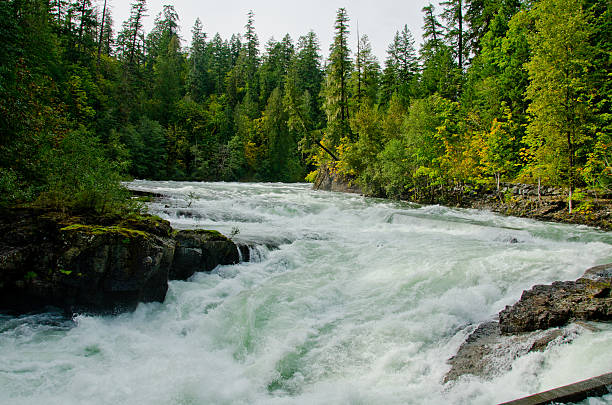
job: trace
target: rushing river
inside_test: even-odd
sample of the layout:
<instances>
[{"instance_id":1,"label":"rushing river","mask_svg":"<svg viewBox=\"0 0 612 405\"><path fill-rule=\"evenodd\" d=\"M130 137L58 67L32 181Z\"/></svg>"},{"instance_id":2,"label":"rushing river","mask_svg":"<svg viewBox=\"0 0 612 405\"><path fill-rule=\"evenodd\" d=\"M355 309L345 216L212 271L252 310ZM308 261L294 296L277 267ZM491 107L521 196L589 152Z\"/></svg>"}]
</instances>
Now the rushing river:
<instances>
[{"instance_id":1,"label":"rushing river","mask_svg":"<svg viewBox=\"0 0 612 405\"><path fill-rule=\"evenodd\" d=\"M150 212L169 220L175 228L217 229L239 242L252 245L253 262L221 267L209 274L199 273L186 282L171 282L165 303L141 304L134 313L111 317L76 316L70 320L55 312L18 317L0 316L0 404L494 404L612 371L612 326L601 324L599 333L585 330L571 344L563 344L513 360L508 353L511 370L485 379L470 376L448 384L441 383L450 366L446 363L477 324L490 319L534 284L578 278L590 266L612 262L612 235L589 228L504 217L487 212L412 205L343 194L311 191L309 185L156 182L136 181L129 186L169 196L149 205ZM611 404L612 396L590 402Z\"/></svg>"}]
</instances>

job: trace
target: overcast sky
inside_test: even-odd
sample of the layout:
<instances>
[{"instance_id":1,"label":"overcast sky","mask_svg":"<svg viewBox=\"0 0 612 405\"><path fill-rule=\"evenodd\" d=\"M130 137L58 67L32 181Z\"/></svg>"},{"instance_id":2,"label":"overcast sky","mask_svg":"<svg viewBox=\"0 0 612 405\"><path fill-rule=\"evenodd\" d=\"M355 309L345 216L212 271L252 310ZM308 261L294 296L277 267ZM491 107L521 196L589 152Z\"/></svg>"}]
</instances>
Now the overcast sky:
<instances>
[{"instance_id":1,"label":"overcast sky","mask_svg":"<svg viewBox=\"0 0 612 405\"><path fill-rule=\"evenodd\" d=\"M255 26L262 48L271 37L281 40L287 32L296 43L299 37L312 30L316 33L320 41L323 56L327 59L329 47L334 34L334 23L337 9L345 6L351 21L351 48L355 51L357 38L356 31L358 22L360 35L367 34L371 41L374 53L382 64L386 56L386 51L396 31L401 30L406 23L414 36L418 45L421 41L423 20L421 9L431 2L439 12L438 2L434 0L315 0L305 1L283 0L248 1L243 0L210 1L192 0L147 0L148 16L145 21L145 27L147 34L152 28L155 16L161 11L164 4L169 4L174 6L180 17L181 34L184 46L190 42L191 28L199 16L210 39L217 32L225 39L229 39L233 33L243 34L247 18L247 12L252 9L255 14ZM107 0L111 5L116 33L120 27L122 22L128 18L131 0ZM101 5L102 0L96 0Z\"/></svg>"}]
</instances>

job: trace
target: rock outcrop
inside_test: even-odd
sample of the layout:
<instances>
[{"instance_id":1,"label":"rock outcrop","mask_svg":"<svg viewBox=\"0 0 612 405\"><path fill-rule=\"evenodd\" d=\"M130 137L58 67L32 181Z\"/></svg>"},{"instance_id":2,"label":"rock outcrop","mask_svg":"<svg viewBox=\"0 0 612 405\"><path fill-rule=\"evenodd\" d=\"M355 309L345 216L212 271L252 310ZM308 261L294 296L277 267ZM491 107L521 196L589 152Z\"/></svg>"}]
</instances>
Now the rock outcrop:
<instances>
[{"instance_id":1,"label":"rock outcrop","mask_svg":"<svg viewBox=\"0 0 612 405\"><path fill-rule=\"evenodd\" d=\"M447 361L451 367L444 379L444 383L455 380L464 375L472 375L484 378L492 378L511 369L513 361L517 358L531 352L545 350L552 343L567 343L573 340L582 331L591 327L587 325L574 325L564 328L555 328L547 330L513 335L505 335L500 332L498 321L489 321L481 324L468 337L460 347L456 355Z\"/></svg>"},{"instance_id":2,"label":"rock outcrop","mask_svg":"<svg viewBox=\"0 0 612 405\"><path fill-rule=\"evenodd\" d=\"M556 282L551 285L536 285L531 289L523 292L521 299L512 306L507 306L499 315L501 333L516 333L532 331L565 325L569 322L577 320L594 321L607 321L612 320L612 297L611 293L612 273L612 264L591 268L580 278L575 281Z\"/></svg>"},{"instance_id":3,"label":"rock outcrop","mask_svg":"<svg viewBox=\"0 0 612 405\"><path fill-rule=\"evenodd\" d=\"M239 254L238 247L228 238L216 231L202 230L190 230L188 231L179 231L174 237L176 244L173 263L171 267L169 276L171 280L185 280L190 277L197 271L211 271L220 264L227 264L238 263L239 259Z\"/></svg>"},{"instance_id":4,"label":"rock outcrop","mask_svg":"<svg viewBox=\"0 0 612 405\"><path fill-rule=\"evenodd\" d=\"M490 378L511 368L512 362L517 358L530 352L545 350L551 342L566 343L582 332L598 330L587 321L608 322L612 320L612 298L610 288L612 280L612 264L590 268L583 276L575 281L556 282L550 285L536 285L531 289L523 292L521 299L512 306L508 306L498 314L499 321L492 321L481 324L472 332L461 346L456 355L447 362L452 366L443 381L448 382L467 374Z\"/></svg>"},{"instance_id":5,"label":"rock outcrop","mask_svg":"<svg viewBox=\"0 0 612 405\"><path fill-rule=\"evenodd\" d=\"M361 189L350 179L336 173L334 173L326 166L321 166L319 169L313 185L313 189L318 190L339 192L363 194Z\"/></svg>"},{"instance_id":6,"label":"rock outcrop","mask_svg":"<svg viewBox=\"0 0 612 405\"><path fill-rule=\"evenodd\" d=\"M168 288L168 279L186 279L198 271L209 271L221 264L233 264L238 262L238 249L233 242L215 231L173 231L168 222L151 216L126 218L88 218L69 216L58 213L23 209L0 212L0 309L24 312L50 305L62 308L68 312L115 313L132 310L141 302L163 302Z\"/></svg>"}]
</instances>

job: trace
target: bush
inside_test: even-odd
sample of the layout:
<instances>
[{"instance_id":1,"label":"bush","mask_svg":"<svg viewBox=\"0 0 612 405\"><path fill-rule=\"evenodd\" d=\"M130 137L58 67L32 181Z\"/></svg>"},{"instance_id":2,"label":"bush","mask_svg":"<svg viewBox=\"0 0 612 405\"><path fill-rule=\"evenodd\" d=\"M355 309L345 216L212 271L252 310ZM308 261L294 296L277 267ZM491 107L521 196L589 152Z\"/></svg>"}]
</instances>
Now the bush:
<instances>
[{"instance_id":1,"label":"bush","mask_svg":"<svg viewBox=\"0 0 612 405\"><path fill-rule=\"evenodd\" d=\"M108 160L105 154L105 150L97 138L82 127L80 129L69 132L60 142L56 148L50 150L46 159L48 163L47 189L37 198L36 205L50 208L66 210L91 211L101 213L118 211L125 208L128 192L121 184L120 169L118 164Z\"/></svg>"}]
</instances>

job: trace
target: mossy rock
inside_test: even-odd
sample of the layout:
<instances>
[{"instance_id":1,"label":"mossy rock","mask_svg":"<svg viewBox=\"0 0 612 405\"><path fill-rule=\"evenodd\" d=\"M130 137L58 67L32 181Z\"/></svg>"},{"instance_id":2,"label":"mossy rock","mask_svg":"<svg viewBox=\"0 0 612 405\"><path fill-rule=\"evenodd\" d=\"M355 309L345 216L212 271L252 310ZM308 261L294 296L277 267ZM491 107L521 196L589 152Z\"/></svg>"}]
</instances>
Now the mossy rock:
<instances>
[{"instance_id":1,"label":"mossy rock","mask_svg":"<svg viewBox=\"0 0 612 405\"><path fill-rule=\"evenodd\" d=\"M194 233L195 234L205 236L207 241L229 241L230 239L216 230L209 230L200 229L191 231L189 231Z\"/></svg>"},{"instance_id":2,"label":"mossy rock","mask_svg":"<svg viewBox=\"0 0 612 405\"><path fill-rule=\"evenodd\" d=\"M119 226L126 228L139 230L163 237L168 237L172 236L172 229L169 222L157 216L151 215L132 215L119 221Z\"/></svg>"},{"instance_id":3,"label":"mossy rock","mask_svg":"<svg viewBox=\"0 0 612 405\"><path fill-rule=\"evenodd\" d=\"M100 226L92 225L74 224L60 229L61 232L68 232L75 231L90 235L119 235L128 238L149 238L152 236L147 232L136 229L128 228L114 225L112 226Z\"/></svg>"}]
</instances>

